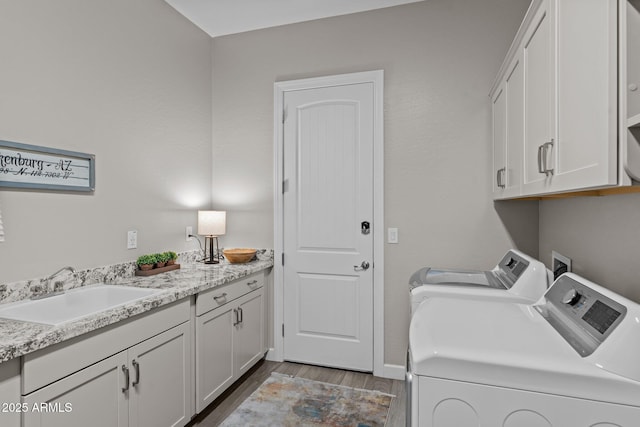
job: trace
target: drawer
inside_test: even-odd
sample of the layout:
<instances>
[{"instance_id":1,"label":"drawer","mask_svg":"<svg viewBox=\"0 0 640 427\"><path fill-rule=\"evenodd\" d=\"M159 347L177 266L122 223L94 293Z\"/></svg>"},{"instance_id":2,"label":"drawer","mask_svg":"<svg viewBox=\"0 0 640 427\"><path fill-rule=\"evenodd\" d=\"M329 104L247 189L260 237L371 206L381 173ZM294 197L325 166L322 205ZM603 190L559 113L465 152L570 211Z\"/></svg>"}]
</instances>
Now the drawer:
<instances>
[{"instance_id":1,"label":"drawer","mask_svg":"<svg viewBox=\"0 0 640 427\"><path fill-rule=\"evenodd\" d=\"M201 315L211 310L219 307L244 295L252 291L260 288L264 285L265 277L264 272L259 272L222 286L221 286L199 293L196 300L196 316Z\"/></svg>"}]
</instances>

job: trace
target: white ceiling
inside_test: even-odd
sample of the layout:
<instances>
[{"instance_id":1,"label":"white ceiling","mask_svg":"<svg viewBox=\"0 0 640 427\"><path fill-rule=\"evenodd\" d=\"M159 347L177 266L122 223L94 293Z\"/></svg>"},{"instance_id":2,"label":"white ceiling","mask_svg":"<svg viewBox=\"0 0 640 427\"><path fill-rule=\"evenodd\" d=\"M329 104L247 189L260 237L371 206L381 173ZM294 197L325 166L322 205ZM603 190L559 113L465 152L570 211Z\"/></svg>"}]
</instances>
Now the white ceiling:
<instances>
[{"instance_id":1,"label":"white ceiling","mask_svg":"<svg viewBox=\"0 0 640 427\"><path fill-rule=\"evenodd\" d=\"M422 0L164 0L212 37L242 32L329 17L382 8L420 1Z\"/></svg>"}]
</instances>

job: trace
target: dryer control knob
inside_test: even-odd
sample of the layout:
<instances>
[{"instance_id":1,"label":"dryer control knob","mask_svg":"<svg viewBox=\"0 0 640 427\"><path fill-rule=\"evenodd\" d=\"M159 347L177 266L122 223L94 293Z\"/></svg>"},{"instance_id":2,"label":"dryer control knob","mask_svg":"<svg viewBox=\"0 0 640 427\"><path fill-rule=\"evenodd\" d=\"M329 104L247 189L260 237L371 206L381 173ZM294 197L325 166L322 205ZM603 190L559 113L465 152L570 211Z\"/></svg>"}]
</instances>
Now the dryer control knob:
<instances>
[{"instance_id":1,"label":"dryer control knob","mask_svg":"<svg viewBox=\"0 0 640 427\"><path fill-rule=\"evenodd\" d=\"M581 296L582 295L575 290L576 289L571 289L566 293L562 299L563 303L568 305L573 306L580 300Z\"/></svg>"}]
</instances>

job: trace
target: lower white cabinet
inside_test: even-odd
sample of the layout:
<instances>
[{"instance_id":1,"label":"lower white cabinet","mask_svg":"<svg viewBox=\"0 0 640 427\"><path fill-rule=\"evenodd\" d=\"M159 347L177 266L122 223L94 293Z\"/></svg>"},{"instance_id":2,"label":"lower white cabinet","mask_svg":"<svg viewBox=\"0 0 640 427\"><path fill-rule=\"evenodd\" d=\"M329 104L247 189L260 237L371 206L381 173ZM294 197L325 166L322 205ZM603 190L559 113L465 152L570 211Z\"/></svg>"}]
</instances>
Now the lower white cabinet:
<instances>
[{"instance_id":1,"label":"lower white cabinet","mask_svg":"<svg viewBox=\"0 0 640 427\"><path fill-rule=\"evenodd\" d=\"M191 419L190 408L190 396L192 392L191 369L190 333L191 329L189 323L183 323L160 335L145 341L128 350L129 368L131 384L128 391L129 403L129 427L184 426Z\"/></svg>"},{"instance_id":2,"label":"lower white cabinet","mask_svg":"<svg viewBox=\"0 0 640 427\"><path fill-rule=\"evenodd\" d=\"M122 368L128 365L127 352L123 351L29 395L22 400L26 404L23 423L23 427L55 427L78 426L107 427L121 427L128 426L128 403L127 395L123 391L126 387L126 377Z\"/></svg>"},{"instance_id":3,"label":"lower white cabinet","mask_svg":"<svg viewBox=\"0 0 640 427\"><path fill-rule=\"evenodd\" d=\"M0 426L5 427L20 427L21 417L21 412L22 408L20 394L20 360L17 358L1 363L0 368Z\"/></svg>"},{"instance_id":4,"label":"lower white cabinet","mask_svg":"<svg viewBox=\"0 0 640 427\"><path fill-rule=\"evenodd\" d=\"M189 301L187 300L154 314L150 314L83 339L42 350L40 354L23 356L23 406L22 427L175 427L187 425L193 415L192 404L193 387L192 366L192 333ZM77 368L68 375L73 365Z\"/></svg>"},{"instance_id":5,"label":"lower white cabinet","mask_svg":"<svg viewBox=\"0 0 640 427\"><path fill-rule=\"evenodd\" d=\"M227 388L264 356L265 352L264 323L264 295L263 290L264 274L260 273L221 287L199 294L196 308L196 411L199 412L212 402Z\"/></svg>"}]
</instances>

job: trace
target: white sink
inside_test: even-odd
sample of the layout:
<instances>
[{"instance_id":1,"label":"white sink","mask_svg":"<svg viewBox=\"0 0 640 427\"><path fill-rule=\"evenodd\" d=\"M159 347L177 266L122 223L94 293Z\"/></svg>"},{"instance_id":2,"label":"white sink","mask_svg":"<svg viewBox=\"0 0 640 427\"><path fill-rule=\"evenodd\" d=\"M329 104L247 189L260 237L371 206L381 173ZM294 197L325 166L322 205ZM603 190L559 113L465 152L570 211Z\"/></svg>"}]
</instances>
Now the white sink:
<instances>
[{"instance_id":1,"label":"white sink","mask_svg":"<svg viewBox=\"0 0 640 427\"><path fill-rule=\"evenodd\" d=\"M91 285L70 290L62 294L35 300L26 300L0 306L0 318L55 325L64 323L104 311L163 292L163 289L152 289L113 285Z\"/></svg>"}]
</instances>

